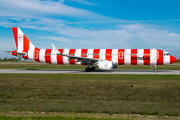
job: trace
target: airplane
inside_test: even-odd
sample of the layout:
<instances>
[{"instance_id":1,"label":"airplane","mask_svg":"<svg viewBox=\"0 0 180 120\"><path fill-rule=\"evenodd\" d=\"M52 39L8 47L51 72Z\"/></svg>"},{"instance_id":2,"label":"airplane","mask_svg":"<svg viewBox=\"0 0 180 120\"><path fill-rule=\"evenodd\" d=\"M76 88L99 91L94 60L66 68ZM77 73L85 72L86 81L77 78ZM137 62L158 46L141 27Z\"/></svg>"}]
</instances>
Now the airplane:
<instances>
[{"instance_id":1,"label":"airplane","mask_svg":"<svg viewBox=\"0 0 180 120\"><path fill-rule=\"evenodd\" d=\"M154 49L66 49L68 48L62 49L58 49L52 44L53 49L40 49L36 47L32 44L21 30L20 28L16 27L12 27L13 32L17 50L9 51L5 51L12 55L27 59L33 60L37 62L40 62L52 64L74 65L87 65L87 69L86 67L85 70L86 72L95 71L97 67L98 68L104 70L111 70L117 68L118 65L150 65L154 66L154 72L157 72L157 65L162 65L174 63L176 60L176 58L165 51L153 48Z\"/></svg>"}]
</instances>

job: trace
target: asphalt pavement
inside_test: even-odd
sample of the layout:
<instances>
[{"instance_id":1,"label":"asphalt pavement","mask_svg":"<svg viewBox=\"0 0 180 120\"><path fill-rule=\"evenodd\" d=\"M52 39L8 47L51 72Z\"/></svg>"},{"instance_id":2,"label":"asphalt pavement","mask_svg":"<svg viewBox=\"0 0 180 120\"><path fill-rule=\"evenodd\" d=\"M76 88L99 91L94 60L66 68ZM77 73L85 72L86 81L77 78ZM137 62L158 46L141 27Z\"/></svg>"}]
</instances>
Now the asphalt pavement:
<instances>
[{"instance_id":1,"label":"asphalt pavement","mask_svg":"<svg viewBox=\"0 0 180 120\"><path fill-rule=\"evenodd\" d=\"M86 72L83 70L76 69L78 70L72 69L74 70L70 69L0 69L0 73L19 73L20 75L20 73L24 74L22 73L35 74L134 74L151 75L180 75L180 70L160 70L157 72L152 71L154 70L110 70L112 71L101 70L97 69L96 71L92 72Z\"/></svg>"}]
</instances>

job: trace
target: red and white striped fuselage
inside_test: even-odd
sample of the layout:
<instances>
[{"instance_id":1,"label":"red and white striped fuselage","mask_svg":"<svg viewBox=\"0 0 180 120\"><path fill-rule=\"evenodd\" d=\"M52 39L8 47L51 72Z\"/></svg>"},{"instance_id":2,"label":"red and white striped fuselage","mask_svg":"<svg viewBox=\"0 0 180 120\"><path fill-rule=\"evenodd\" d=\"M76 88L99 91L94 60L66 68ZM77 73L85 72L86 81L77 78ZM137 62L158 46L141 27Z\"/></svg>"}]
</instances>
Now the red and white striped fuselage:
<instances>
[{"instance_id":1,"label":"red and white striped fuselage","mask_svg":"<svg viewBox=\"0 0 180 120\"><path fill-rule=\"evenodd\" d=\"M166 51L154 49L58 49L61 53L66 55L73 56L85 57L89 58L93 58L103 60L113 61L113 64L122 65L162 65L169 64L175 62L173 56L169 55ZM54 49L34 49L36 48L26 51L22 51L28 53L27 55L22 58L24 58L37 61L38 62L48 63L53 64L62 64L67 65L72 64L76 64L80 65L82 63L80 62L76 62L76 60L69 60L69 58L65 56L63 56L57 55ZM15 53L13 54L12 52L12 55L16 55Z\"/></svg>"},{"instance_id":2,"label":"red and white striped fuselage","mask_svg":"<svg viewBox=\"0 0 180 120\"><path fill-rule=\"evenodd\" d=\"M19 28L15 27L16 28L12 28L13 30L17 50L11 52L11 54L17 56L32 60L39 62L47 63L52 64L57 64L72 65L70 64L85 65L92 66L101 68L100 65L105 65L105 62L102 61L104 61L108 62L109 60L113 65L112 69L117 67L117 65L161 65L170 64L176 61L176 58L172 56L167 52L162 50L154 49L57 49L41 49L37 48L33 45Z\"/></svg>"}]
</instances>

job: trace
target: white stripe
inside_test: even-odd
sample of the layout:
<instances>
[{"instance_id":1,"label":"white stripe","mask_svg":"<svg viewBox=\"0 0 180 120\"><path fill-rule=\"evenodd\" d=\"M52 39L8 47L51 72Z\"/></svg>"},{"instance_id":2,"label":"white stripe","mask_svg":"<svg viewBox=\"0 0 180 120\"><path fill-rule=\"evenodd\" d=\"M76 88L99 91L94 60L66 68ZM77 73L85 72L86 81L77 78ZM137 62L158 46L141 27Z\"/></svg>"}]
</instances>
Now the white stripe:
<instances>
[{"instance_id":1,"label":"white stripe","mask_svg":"<svg viewBox=\"0 0 180 120\"><path fill-rule=\"evenodd\" d=\"M137 57L143 57L144 51L144 49L138 49L137 52ZM144 60L139 60L141 59L137 60L137 65L144 65Z\"/></svg>"},{"instance_id":2,"label":"white stripe","mask_svg":"<svg viewBox=\"0 0 180 120\"><path fill-rule=\"evenodd\" d=\"M24 40L23 36L24 36L23 32L18 28L18 37L17 35L18 39L18 48L17 52L22 52L23 50L23 44Z\"/></svg>"},{"instance_id":3,"label":"white stripe","mask_svg":"<svg viewBox=\"0 0 180 120\"><path fill-rule=\"evenodd\" d=\"M156 51L158 50L155 49L151 49L150 52L150 56L151 54L150 59L150 65L156 65L157 63Z\"/></svg>"},{"instance_id":4,"label":"white stripe","mask_svg":"<svg viewBox=\"0 0 180 120\"><path fill-rule=\"evenodd\" d=\"M63 64L67 64L68 66L69 62L68 60L69 58L65 56L64 56L63 57ZM64 49L63 54L68 55L69 53L69 49Z\"/></svg>"},{"instance_id":5,"label":"white stripe","mask_svg":"<svg viewBox=\"0 0 180 120\"><path fill-rule=\"evenodd\" d=\"M45 62L45 49L40 49L39 56L39 58L40 62L46 63Z\"/></svg>"},{"instance_id":6,"label":"white stripe","mask_svg":"<svg viewBox=\"0 0 180 120\"><path fill-rule=\"evenodd\" d=\"M57 58L56 51L53 49L52 48L51 55L51 63L53 64L57 64Z\"/></svg>"},{"instance_id":7,"label":"white stripe","mask_svg":"<svg viewBox=\"0 0 180 120\"><path fill-rule=\"evenodd\" d=\"M88 49L87 52L87 58L93 58L93 53L94 49Z\"/></svg>"},{"instance_id":8,"label":"white stripe","mask_svg":"<svg viewBox=\"0 0 180 120\"><path fill-rule=\"evenodd\" d=\"M112 58L113 64L118 64L118 49L112 49Z\"/></svg>"},{"instance_id":9,"label":"white stripe","mask_svg":"<svg viewBox=\"0 0 180 120\"><path fill-rule=\"evenodd\" d=\"M106 49L100 49L100 55L99 59L105 60L105 55Z\"/></svg>"},{"instance_id":10,"label":"white stripe","mask_svg":"<svg viewBox=\"0 0 180 120\"><path fill-rule=\"evenodd\" d=\"M125 54L124 61L125 65L131 65L131 49L125 49Z\"/></svg>"},{"instance_id":11,"label":"white stripe","mask_svg":"<svg viewBox=\"0 0 180 120\"><path fill-rule=\"evenodd\" d=\"M79 56L80 58L81 54L81 49L76 49L75 52L75 56ZM75 62L75 64L80 65L82 63L80 62Z\"/></svg>"},{"instance_id":12,"label":"white stripe","mask_svg":"<svg viewBox=\"0 0 180 120\"><path fill-rule=\"evenodd\" d=\"M28 57L30 60L34 60L34 52L35 48L33 44L29 41L29 48L28 53Z\"/></svg>"},{"instance_id":13,"label":"white stripe","mask_svg":"<svg viewBox=\"0 0 180 120\"><path fill-rule=\"evenodd\" d=\"M170 64L170 55L164 55L166 56L162 55L164 56L163 60L163 64ZM164 52L163 50L163 54L167 53L168 52Z\"/></svg>"}]
</instances>

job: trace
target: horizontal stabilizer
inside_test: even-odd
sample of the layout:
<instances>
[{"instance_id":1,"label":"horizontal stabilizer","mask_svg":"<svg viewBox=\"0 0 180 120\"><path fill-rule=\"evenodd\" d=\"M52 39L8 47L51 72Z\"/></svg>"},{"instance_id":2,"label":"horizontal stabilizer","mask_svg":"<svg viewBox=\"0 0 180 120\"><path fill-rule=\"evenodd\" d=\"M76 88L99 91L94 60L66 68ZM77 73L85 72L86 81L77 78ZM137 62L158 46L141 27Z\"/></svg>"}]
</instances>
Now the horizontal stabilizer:
<instances>
[{"instance_id":1,"label":"horizontal stabilizer","mask_svg":"<svg viewBox=\"0 0 180 120\"><path fill-rule=\"evenodd\" d=\"M18 52L8 51L4 51L7 52L10 54L14 53L18 55L16 56L26 56L28 54L24 52Z\"/></svg>"}]
</instances>

